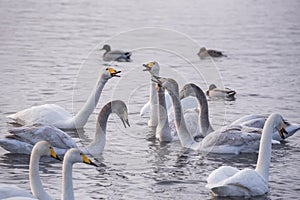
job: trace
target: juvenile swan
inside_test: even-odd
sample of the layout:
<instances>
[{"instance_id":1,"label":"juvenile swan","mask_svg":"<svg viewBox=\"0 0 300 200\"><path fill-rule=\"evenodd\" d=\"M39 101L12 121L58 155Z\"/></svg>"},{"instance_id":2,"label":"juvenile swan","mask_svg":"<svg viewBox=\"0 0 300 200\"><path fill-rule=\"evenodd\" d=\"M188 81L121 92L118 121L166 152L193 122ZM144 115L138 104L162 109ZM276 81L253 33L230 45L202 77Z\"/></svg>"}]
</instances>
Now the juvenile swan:
<instances>
[{"instance_id":1,"label":"juvenile swan","mask_svg":"<svg viewBox=\"0 0 300 200\"><path fill-rule=\"evenodd\" d=\"M10 130L11 135L6 136L6 138L0 139L0 146L6 150L13 153L17 153L30 154L32 148L34 144L41 140L45 140L52 144L59 155L64 154L68 149L73 148L77 148L76 142L66 133L57 128L53 126L39 124L35 125L21 127ZM128 119L128 113L126 105L123 101L116 100L108 103L103 107L99 113L96 125L96 130L93 141L85 148L80 149L85 153L90 154L96 156L102 153L104 149L106 141L106 127L108 118L112 112L113 113L117 114L126 129L126 124L130 126Z\"/></svg>"},{"instance_id":2,"label":"juvenile swan","mask_svg":"<svg viewBox=\"0 0 300 200\"><path fill-rule=\"evenodd\" d=\"M269 170L271 158L271 150L272 146L271 143L273 132L275 131L284 132L284 124L281 115L277 114L271 114L268 118L264 126L259 148L259 153L257 163L255 170L247 168L242 170L232 167L227 166L223 166L215 170L211 173L207 179L207 183L206 187L210 190L213 196L244 196L246 197L264 195L269 191L268 185L269 177Z\"/></svg>"},{"instance_id":3,"label":"juvenile swan","mask_svg":"<svg viewBox=\"0 0 300 200\"><path fill-rule=\"evenodd\" d=\"M68 129L83 128L92 112L93 112L100 97L102 91L106 83L110 78L115 77L119 77L118 73L122 71L118 71L112 68L106 68L97 82L96 86L93 90L86 102L77 114L73 116L63 108L55 104L48 104L37 106L32 107L18 112L7 117L10 118L19 124L24 125L39 123L49 124L61 129Z\"/></svg>"},{"instance_id":4,"label":"juvenile swan","mask_svg":"<svg viewBox=\"0 0 300 200\"><path fill-rule=\"evenodd\" d=\"M250 152L255 152L258 150L259 142L261 135L256 133L248 132L237 127L224 127L210 133L200 142L196 142L193 137L193 136L189 131L186 124L182 110L179 98L179 94L178 85L176 81L172 79L158 77L154 77L159 84L167 90L170 95L172 99L174 109L175 117L175 123L179 139L181 143L182 147L190 148L191 149L206 152L226 154L225 153L233 154L237 154L243 152L252 153ZM208 125L207 121L199 122L202 130L207 130ZM197 92L189 92L190 89L194 90L193 87L188 86L184 92L197 94ZM281 136L283 137L283 133Z\"/></svg>"}]
</instances>

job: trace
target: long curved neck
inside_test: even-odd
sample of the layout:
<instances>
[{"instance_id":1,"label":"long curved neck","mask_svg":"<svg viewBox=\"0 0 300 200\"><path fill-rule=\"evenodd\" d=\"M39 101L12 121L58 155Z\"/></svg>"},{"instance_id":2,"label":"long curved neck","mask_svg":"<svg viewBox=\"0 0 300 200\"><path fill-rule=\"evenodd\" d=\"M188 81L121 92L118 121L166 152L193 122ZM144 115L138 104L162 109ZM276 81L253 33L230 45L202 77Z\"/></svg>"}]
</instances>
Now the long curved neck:
<instances>
[{"instance_id":1,"label":"long curved neck","mask_svg":"<svg viewBox=\"0 0 300 200\"><path fill-rule=\"evenodd\" d=\"M260 175L264 177L265 180L268 181L269 175L269 170L271 158L271 154L272 142L271 144L272 138L272 134L274 131L274 120L273 118L269 118L266 122L264 126L260 142L258 159L256 169L255 169Z\"/></svg>"},{"instance_id":2,"label":"long curved neck","mask_svg":"<svg viewBox=\"0 0 300 200\"><path fill-rule=\"evenodd\" d=\"M93 90L89 97L83 106L77 114L72 118L71 123L73 123L76 128L82 128L86 123L90 115L91 115L95 108L98 102L102 91L107 81L107 79L104 79L102 75L99 81L98 81L96 86Z\"/></svg>"},{"instance_id":3,"label":"long curved neck","mask_svg":"<svg viewBox=\"0 0 300 200\"><path fill-rule=\"evenodd\" d=\"M158 117L157 100L157 96L155 87L156 85L151 79L150 81L150 121L148 125L154 127L156 127L158 123ZM152 79L152 74L151 77Z\"/></svg>"},{"instance_id":4,"label":"long curved neck","mask_svg":"<svg viewBox=\"0 0 300 200\"><path fill-rule=\"evenodd\" d=\"M95 133L93 141L91 143L88 147L88 149L89 153L94 154L92 155L99 154L103 151L106 141L106 133L107 121L109 116L112 112L112 104L110 103L108 104L106 104L101 110L98 116L96 127L96 133Z\"/></svg>"},{"instance_id":5,"label":"long curved neck","mask_svg":"<svg viewBox=\"0 0 300 200\"><path fill-rule=\"evenodd\" d=\"M37 155L37 153L33 151L30 158L30 164L29 168L30 172L30 182L31 190L34 196L35 196L39 199L48 200L52 199L45 191L42 184L39 173L39 165L40 155Z\"/></svg>"},{"instance_id":6,"label":"long curved neck","mask_svg":"<svg viewBox=\"0 0 300 200\"><path fill-rule=\"evenodd\" d=\"M213 131L213 129L210 123L209 119L209 115L208 104L207 99L203 91L198 87L194 87L195 92L198 102L200 110L199 115L199 122L200 128L201 133L205 136L211 132Z\"/></svg>"},{"instance_id":7,"label":"long curved neck","mask_svg":"<svg viewBox=\"0 0 300 200\"><path fill-rule=\"evenodd\" d=\"M73 184L72 177L72 167L73 163L67 162L67 159L64 159L63 165L62 184L62 200L74 200Z\"/></svg>"},{"instance_id":8,"label":"long curved neck","mask_svg":"<svg viewBox=\"0 0 300 200\"><path fill-rule=\"evenodd\" d=\"M168 91L173 103L174 112L175 116L175 124L178 135L179 138L182 146L185 147L190 147L194 141L186 126L185 119L184 121L184 116L182 110L181 103L179 99L179 91Z\"/></svg>"},{"instance_id":9,"label":"long curved neck","mask_svg":"<svg viewBox=\"0 0 300 200\"><path fill-rule=\"evenodd\" d=\"M158 124L156 130L156 137L159 138L160 141L170 141L172 140L172 136L170 130L168 119L168 115L166 106L165 95L165 91L162 87L158 87L157 89L158 105Z\"/></svg>"}]
</instances>

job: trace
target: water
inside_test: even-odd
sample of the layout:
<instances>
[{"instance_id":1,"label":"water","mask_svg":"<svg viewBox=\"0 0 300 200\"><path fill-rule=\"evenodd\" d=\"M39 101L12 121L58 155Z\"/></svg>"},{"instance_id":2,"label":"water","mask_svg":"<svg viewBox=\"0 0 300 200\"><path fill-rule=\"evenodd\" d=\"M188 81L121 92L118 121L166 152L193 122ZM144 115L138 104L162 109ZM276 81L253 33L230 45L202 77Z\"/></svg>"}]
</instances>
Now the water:
<instances>
[{"instance_id":1,"label":"water","mask_svg":"<svg viewBox=\"0 0 300 200\"><path fill-rule=\"evenodd\" d=\"M142 63L156 59L162 66L161 75L176 78L181 86L188 82L195 82L205 90L211 82L237 90L237 101L225 102L209 101L211 118L215 128L248 114L278 112L292 122L300 122L298 114L300 107L300 91L299 86L300 42L299 1L293 0L285 2L268 0L263 2L251 1L184 1L180 2L160 1L139 2L135 1L94 1L90 2L70 1L2 1L0 3L0 67L1 77L0 120L1 136L10 127L5 116L28 107L48 103L55 103L75 113L84 102L97 78L104 63L101 58L102 53L97 50L106 42L111 44L113 48L133 50L133 62L119 65L118 69L122 70L122 78L114 78L107 83L97 108L87 123L83 136L85 144L94 136L96 115L105 103L113 99L121 99L127 103L131 127L124 129L115 115L111 117L108 124L107 143L102 157L97 160L104 165L96 168L81 164L75 164L73 174L76 199L168 199L212 199L205 187L207 177L211 171L222 165L228 165L240 168L255 167L257 155L207 155L182 149L178 142L167 144L161 144L153 139L153 133L147 126L148 117L139 117L139 110L147 100L149 79L148 73L142 71ZM299 148L300 136L296 134L284 144L273 146L270 174L270 192L260 199L298 199L300 176L299 172L300 154ZM29 156L9 154L0 148L1 183L12 183L29 190L28 173ZM61 163L45 157L41 163L41 176L47 191L56 199L60 199L61 183ZM201 60L195 55L201 46L223 50L229 57L213 60Z\"/></svg>"}]
</instances>

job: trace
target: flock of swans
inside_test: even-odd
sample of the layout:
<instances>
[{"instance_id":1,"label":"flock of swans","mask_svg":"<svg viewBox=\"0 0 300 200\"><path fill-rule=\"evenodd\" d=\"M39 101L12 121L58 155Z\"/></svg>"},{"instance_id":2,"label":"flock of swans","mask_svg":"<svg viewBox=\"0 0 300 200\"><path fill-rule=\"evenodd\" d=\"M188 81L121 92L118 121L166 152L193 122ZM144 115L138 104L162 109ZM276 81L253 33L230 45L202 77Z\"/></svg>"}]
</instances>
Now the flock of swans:
<instances>
[{"instance_id":1,"label":"flock of swans","mask_svg":"<svg viewBox=\"0 0 300 200\"><path fill-rule=\"evenodd\" d=\"M256 169L249 169L239 170L233 167L223 166L213 171L207 179L207 187L213 196L252 196L263 195L269 191L268 182L272 143L277 143L291 136L300 129L300 125L288 123L281 115L275 113L268 115L255 114L245 116L224 127L215 130L210 123L209 110L207 98L219 97L229 100L233 100L236 92L228 88L218 89L213 83L205 93L199 86L189 82L180 89L176 80L159 76L160 68L158 62L154 61L143 65L143 71L150 73L150 91L149 100L141 110L140 115L149 114L148 126L156 128L155 137L161 142L168 142L179 141L182 147L198 151L210 153L225 154L251 153L259 151ZM80 162L97 166L85 155L97 156L103 152L106 141L106 126L110 114L115 113L120 119L125 127L130 126L128 118L128 112L126 104L120 100L113 100L104 105L98 115L94 137L91 143L85 147L78 147L75 140L63 130L70 129L83 128L96 106L100 98L103 89L108 80L114 77L119 77L120 71L108 66L104 70L86 102L77 114L73 116L60 106L51 104L36 106L20 111L8 117L18 124L24 126L8 129L9 134L0 140L0 146L6 150L13 153L31 154L30 161L30 184L32 193L12 185L0 185L0 198L17 199L52 199L43 188L39 173L39 161L41 156L50 156L60 160L59 156L64 156L63 165L62 199L74 200L74 194L72 182L72 163ZM112 51L109 45L104 45L101 50L106 50L102 58L106 61L130 61L131 52L127 52L118 50ZM225 55L217 51L200 48L199 57L210 56L219 57Z\"/></svg>"}]
</instances>

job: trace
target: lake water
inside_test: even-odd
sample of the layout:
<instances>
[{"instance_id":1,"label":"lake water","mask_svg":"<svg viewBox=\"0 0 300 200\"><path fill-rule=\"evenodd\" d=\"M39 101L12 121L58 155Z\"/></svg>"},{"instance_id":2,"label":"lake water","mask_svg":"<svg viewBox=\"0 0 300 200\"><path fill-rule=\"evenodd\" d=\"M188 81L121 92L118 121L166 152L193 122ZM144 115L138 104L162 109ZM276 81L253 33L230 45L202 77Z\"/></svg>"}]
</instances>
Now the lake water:
<instances>
[{"instance_id":1,"label":"lake water","mask_svg":"<svg viewBox=\"0 0 300 200\"><path fill-rule=\"evenodd\" d=\"M142 71L142 63L155 60L161 64L161 76L176 78L181 86L189 82L194 82L205 90L210 83L231 88L237 91L237 100L228 102L218 101L209 101L210 117L214 127L219 127L247 114L278 112L291 122L300 123L300 78L300 1L295 0L285 1L276 0L256 1L171 1L118 1L114 0L94 1L15 1L1 0L0 5L0 82L1 86L0 109L0 120L1 136L13 125L7 123L7 115L32 106L48 103L55 103L74 113L79 110L85 101L105 64L101 57L103 52L97 51L106 43L111 44L112 48L133 51L132 63L110 63L119 65L115 68L122 70L121 78L112 78L106 85L96 109L85 127L85 133L79 135L83 143L88 143L93 136L97 114L103 105L112 99L120 99L127 103L131 128L124 128L116 116L111 116L108 124L107 143L102 157L97 160L103 164L97 168L77 163L73 169L75 195L77 199L212 199L205 186L207 177L213 170L222 165L228 165L242 168L256 166L257 154L243 155L208 155L181 148L179 143L161 144L153 138L153 132L147 125L148 118L139 116L140 108L148 101L149 89L149 74ZM273 146L270 174L270 193L258 199L297 199L300 191L300 175L299 171L300 155L300 137L299 132L283 144ZM29 190L28 169L29 156L10 154L0 148L0 183L12 183ZM41 163L41 176L47 191L56 199L60 199L61 183L61 163L45 157ZM201 46L223 50L229 57L211 60L200 60L196 55Z\"/></svg>"}]
</instances>

